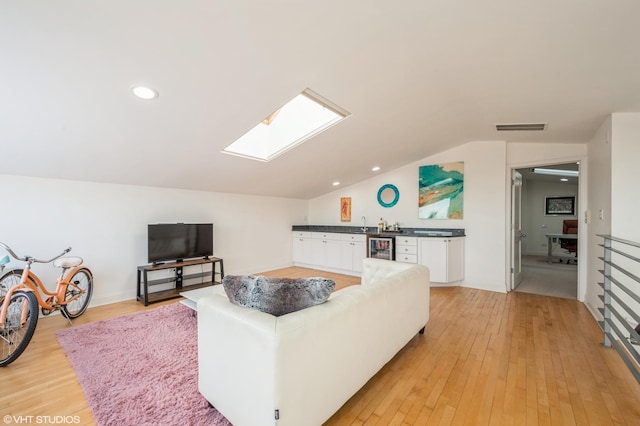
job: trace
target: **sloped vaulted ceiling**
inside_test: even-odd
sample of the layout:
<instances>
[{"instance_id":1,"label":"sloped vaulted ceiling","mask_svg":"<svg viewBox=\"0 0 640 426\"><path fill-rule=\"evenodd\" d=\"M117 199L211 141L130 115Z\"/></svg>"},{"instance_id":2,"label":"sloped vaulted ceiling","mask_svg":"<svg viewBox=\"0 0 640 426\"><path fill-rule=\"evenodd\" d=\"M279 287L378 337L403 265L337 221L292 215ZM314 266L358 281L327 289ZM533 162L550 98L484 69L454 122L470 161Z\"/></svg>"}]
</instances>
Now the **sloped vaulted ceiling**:
<instances>
[{"instance_id":1,"label":"sloped vaulted ceiling","mask_svg":"<svg viewBox=\"0 0 640 426\"><path fill-rule=\"evenodd\" d=\"M0 0L0 173L286 197L309 198L334 190L333 179L347 185L370 177L373 165L389 170L471 140L493 140L555 142L585 142L610 112L640 111L640 24L640 1L575 0L532 2L503 0L409 1L226 1L192 0L178 1L18 1ZM266 164L221 154L222 149L307 87L352 113L349 118L308 142ZM544 132L496 132L495 123L547 122ZM153 87L161 94L155 102L135 99L128 88L139 83Z\"/></svg>"}]
</instances>

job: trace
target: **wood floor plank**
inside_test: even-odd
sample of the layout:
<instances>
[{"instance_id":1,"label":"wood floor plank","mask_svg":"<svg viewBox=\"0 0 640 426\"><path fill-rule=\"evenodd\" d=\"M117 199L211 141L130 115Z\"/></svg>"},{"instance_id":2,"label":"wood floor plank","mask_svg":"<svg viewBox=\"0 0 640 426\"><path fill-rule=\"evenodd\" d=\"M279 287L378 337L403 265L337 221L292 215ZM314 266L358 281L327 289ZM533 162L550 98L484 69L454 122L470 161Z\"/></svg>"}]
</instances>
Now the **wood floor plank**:
<instances>
[{"instance_id":1,"label":"wood floor plank","mask_svg":"<svg viewBox=\"0 0 640 426\"><path fill-rule=\"evenodd\" d=\"M326 425L518 425L640 425L640 387L615 351L602 347L602 333L586 307L577 301L516 292L504 294L459 287L432 287L430 319L424 335L417 335L328 421ZM33 340L23 355L13 364L0 370L0 414L20 416L55 415L79 415L81 425L95 424L75 375L55 337L55 331L68 326L63 318L51 316L40 320ZM160 306L156 304L147 307L133 300L89 309L75 324L87 323ZM302 268L288 268L263 274L290 277L323 276L336 280L337 289L359 284L360 278Z\"/></svg>"}]
</instances>

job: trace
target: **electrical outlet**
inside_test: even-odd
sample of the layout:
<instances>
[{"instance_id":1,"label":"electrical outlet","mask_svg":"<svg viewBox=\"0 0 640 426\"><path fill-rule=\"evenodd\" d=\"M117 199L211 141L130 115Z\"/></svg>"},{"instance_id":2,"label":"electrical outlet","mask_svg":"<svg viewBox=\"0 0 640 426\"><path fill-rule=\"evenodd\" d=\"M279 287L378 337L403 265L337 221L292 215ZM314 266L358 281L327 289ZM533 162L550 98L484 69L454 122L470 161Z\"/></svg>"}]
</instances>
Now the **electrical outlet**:
<instances>
[{"instance_id":1,"label":"electrical outlet","mask_svg":"<svg viewBox=\"0 0 640 426\"><path fill-rule=\"evenodd\" d=\"M599 219L602 220L604 219L604 211L603 209L599 209Z\"/></svg>"}]
</instances>

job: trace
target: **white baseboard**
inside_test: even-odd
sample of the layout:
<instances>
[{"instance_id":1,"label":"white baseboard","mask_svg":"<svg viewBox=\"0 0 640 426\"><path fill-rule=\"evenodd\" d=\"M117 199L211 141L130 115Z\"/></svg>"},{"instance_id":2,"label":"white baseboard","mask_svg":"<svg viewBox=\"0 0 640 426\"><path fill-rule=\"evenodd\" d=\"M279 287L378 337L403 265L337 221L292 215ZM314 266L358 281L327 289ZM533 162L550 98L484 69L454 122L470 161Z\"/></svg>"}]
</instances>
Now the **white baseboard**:
<instances>
[{"instance_id":1,"label":"white baseboard","mask_svg":"<svg viewBox=\"0 0 640 426\"><path fill-rule=\"evenodd\" d=\"M295 263L289 266L294 266L312 269L318 270L347 275L360 277L362 275L361 272L354 271L327 267L316 265L300 263Z\"/></svg>"},{"instance_id":2,"label":"white baseboard","mask_svg":"<svg viewBox=\"0 0 640 426\"><path fill-rule=\"evenodd\" d=\"M115 303L121 302L129 300L134 300L137 298L134 296L129 292L125 293L119 293L106 296L97 297L93 297L89 305L89 308L94 307Z\"/></svg>"},{"instance_id":3,"label":"white baseboard","mask_svg":"<svg viewBox=\"0 0 640 426\"><path fill-rule=\"evenodd\" d=\"M604 318L602 316L596 307L594 307L589 301L585 301L583 302L596 321L603 321Z\"/></svg>"}]
</instances>

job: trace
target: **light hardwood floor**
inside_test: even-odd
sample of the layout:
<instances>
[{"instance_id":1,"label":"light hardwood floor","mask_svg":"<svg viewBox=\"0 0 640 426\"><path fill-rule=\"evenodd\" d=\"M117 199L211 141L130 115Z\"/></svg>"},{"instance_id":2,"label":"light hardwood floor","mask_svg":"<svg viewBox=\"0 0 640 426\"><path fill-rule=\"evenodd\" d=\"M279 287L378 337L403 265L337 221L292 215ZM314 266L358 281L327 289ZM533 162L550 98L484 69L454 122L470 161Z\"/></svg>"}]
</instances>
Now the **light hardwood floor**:
<instances>
[{"instance_id":1,"label":"light hardwood floor","mask_svg":"<svg viewBox=\"0 0 640 426\"><path fill-rule=\"evenodd\" d=\"M429 425L442 424L489 425L547 425L640 425L640 387L616 353L602 347L600 330L583 304L573 300L513 292L508 295L465 288L431 288L431 317L424 335L417 335L328 421L326 425ZM68 326L60 316L41 319L31 345L15 363L0 370L0 414L18 416L79 416L80 424L95 424L72 370L55 337L55 330ZM113 317L158 306L145 307L133 300L90 309L74 323L79 324ZM299 268L267 272L271 276L323 276L335 279L339 288L359 283L357 278Z\"/></svg>"}]
</instances>

